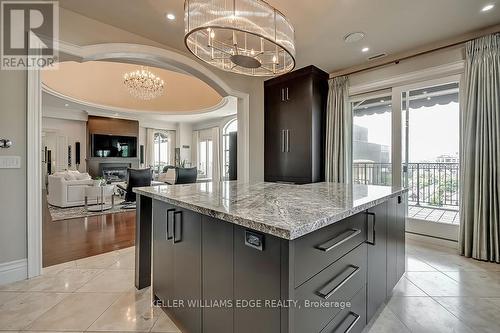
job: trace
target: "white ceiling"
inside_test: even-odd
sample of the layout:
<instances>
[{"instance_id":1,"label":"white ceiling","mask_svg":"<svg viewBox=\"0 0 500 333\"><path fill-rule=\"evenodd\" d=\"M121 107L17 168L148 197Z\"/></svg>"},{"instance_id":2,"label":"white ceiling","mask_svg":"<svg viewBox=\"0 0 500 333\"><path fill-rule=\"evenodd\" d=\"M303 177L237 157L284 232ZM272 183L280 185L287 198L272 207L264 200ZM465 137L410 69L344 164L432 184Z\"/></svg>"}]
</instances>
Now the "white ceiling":
<instances>
[{"instance_id":1,"label":"white ceiling","mask_svg":"<svg viewBox=\"0 0 500 333\"><path fill-rule=\"evenodd\" d=\"M367 57L380 53L394 54L453 37L472 31L500 23L500 0L308 0L268 0L268 2L284 13L295 27L297 52L297 66L300 67L312 64L330 72L367 62ZM61 0L60 5L65 8L95 19L135 33L179 50L186 51L184 44L183 0L84 0ZM361 30L366 33L366 38L360 42L345 45L343 38L347 33ZM491 3L496 4L495 8L487 12L481 12L481 7ZM164 15L168 12L174 13L177 17L175 21L167 21ZM360 51L362 47L369 47L370 51L364 54Z\"/></svg>"}]
</instances>

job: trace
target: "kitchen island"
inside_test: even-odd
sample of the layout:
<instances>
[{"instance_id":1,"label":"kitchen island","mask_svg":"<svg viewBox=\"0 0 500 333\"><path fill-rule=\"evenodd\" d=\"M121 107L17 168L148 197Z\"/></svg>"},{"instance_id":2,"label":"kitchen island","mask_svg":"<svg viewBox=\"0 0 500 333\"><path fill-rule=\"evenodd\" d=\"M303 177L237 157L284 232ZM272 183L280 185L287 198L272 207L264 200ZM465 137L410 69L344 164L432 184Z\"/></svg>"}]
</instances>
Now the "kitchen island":
<instances>
[{"instance_id":1,"label":"kitchen island","mask_svg":"<svg viewBox=\"0 0 500 333\"><path fill-rule=\"evenodd\" d=\"M151 285L155 300L172 318L184 333L262 332L360 332L392 291L405 270L405 224L404 189L380 186L325 183L298 185L271 183L244 184L236 182L221 182L170 186L156 186L133 189L138 195L136 242L136 287L141 288Z\"/></svg>"}]
</instances>

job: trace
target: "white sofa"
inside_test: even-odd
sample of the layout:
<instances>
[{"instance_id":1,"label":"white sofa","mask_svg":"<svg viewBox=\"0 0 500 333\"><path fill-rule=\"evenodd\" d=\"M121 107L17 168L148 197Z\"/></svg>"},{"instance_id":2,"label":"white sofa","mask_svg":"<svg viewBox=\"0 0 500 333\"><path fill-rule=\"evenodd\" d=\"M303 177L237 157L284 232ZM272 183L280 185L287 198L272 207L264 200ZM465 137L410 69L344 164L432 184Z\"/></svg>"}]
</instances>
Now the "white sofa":
<instances>
[{"instance_id":1,"label":"white sofa","mask_svg":"<svg viewBox=\"0 0 500 333\"><path fill-rule=\"evenodd\" d=\"M72 207L84 205L85 197L85 187L92 185L94 181L91 178L87 173L81 173L77 171L65 171L63 172L59 172L48 176L48 193L47 200L50 205L61 207Z\"/></svg>"}]
</instances>

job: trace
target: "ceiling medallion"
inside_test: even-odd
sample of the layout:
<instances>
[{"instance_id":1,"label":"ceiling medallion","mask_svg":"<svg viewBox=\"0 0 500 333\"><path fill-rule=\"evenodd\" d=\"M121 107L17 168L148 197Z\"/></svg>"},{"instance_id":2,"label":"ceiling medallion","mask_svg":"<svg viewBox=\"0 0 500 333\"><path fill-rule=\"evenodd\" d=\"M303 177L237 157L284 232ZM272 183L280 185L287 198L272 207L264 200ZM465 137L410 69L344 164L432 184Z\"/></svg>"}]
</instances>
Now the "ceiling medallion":
<instances>
[{"instance_id":1,"label":"ceiling medallion","mask_svg":"<svg viewBox=\"0 0 500 333\"><path fill-rule=\"evenodd\" d=\"M159 77L154 74L146 68L142 67L140 68L142 69L131 72L124 74L123 82L127 89L130 94L136 98L143 100L150 100L156 98L160 96L164 93L164 81Z\"/></svg>"},{"instance_id":2,"label":"ceiling medallion","mask_svg":"<svg viewBox=\"0 0 500 333\"><path fill-rule=\"evenodd\" d=\"M294 28L283 14L262 0L186 0L184 5L185 11L185 43L190 52L203 61L225 71L254 76L272 76L284 74L292 70L295 66L295 51Z\"/></svg>"}]
</instances>

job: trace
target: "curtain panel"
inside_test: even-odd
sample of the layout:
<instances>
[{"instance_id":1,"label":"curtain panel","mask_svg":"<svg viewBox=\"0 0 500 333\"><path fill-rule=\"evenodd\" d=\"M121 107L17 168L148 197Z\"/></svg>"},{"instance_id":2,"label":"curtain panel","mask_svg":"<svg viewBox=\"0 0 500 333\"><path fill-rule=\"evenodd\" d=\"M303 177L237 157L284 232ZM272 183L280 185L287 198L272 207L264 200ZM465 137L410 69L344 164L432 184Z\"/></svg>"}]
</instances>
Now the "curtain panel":
<instances>
[{"instance_id":1,"label":"curtain panel","mask_svg":"<svg viewBox=\"0 0 500 333\"><path fill-rule=\"evenodd\" d=\"M461 173L460 226L459 248L462 255L472 258L500 263L500 109L500 34L493 34L468 42L466 46L465 85L464 105L461 110L461 124L462 140L460 164Z\"/></svg>"},{"instance_id":2,"label":"curtain panel","mask_svg":"<svg viewBox=\"0 0 500 333\"><path fill-rule=\"evenodd\" d=\"M194 131L193 130L192 139L192 145L191 150L192 158L192 167L196 167L199 168L198 153L200 139L199 132L198 130Z\"/></svg>"},{"instance_id":3,"label":"curtain panel","mask_svg":"<svg viewBox=\"0 0 500 333\"><path fill-rule=\"evenodd\" d=\"M212 161L212 181L216 182L220 181L221 177L221 165L220 142L220 131L219 127L215 127L211 129L212 135L212 150L213 154Z\"/></svg>"},{"instance_id":4,"label":"curtain panel","mask_svg":"<svg viewBox=\"0 0 500 333\"><path fill-rule=\"evenodd\" d=\"M329 80L329 88L327 105L326 141L325 164L325 180L328 182L341 182L350 183L351 157L352 117L351 107L349 103L348 92L349 83L347 76L333 78Z\"/></svg>"}]
</instances>

